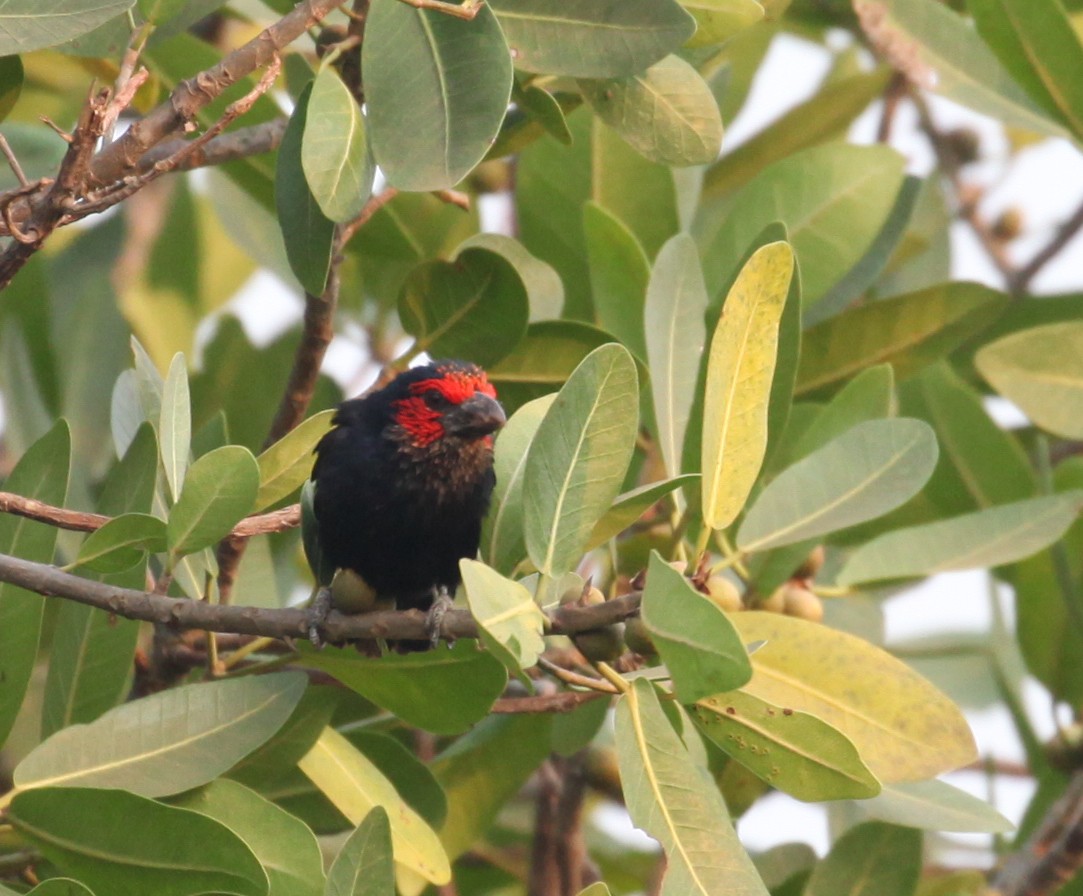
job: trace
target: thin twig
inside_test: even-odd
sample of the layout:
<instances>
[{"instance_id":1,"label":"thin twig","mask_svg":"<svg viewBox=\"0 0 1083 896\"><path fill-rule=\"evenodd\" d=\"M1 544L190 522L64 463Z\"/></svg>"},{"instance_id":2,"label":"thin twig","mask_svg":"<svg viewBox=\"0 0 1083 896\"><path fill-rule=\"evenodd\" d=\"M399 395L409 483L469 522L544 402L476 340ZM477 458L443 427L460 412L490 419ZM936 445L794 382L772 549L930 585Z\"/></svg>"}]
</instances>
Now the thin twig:
<instances>
[{"instance_id":1,"label":"thin twig","mask_svg":"<svg viewBox=\"0 0 1083 896\"><path fill-rule=\"evenodd\" d=\"M1044 247L1037 251L1030 261L1020 267L1009 282L1012 292L1021 293L1026 291L1034 277L1041 271L1043 267L1065 248L1068 243L1083 229L1083 203L1081 203L1069 218L1061 224L1052 238Z\"/></svg>"},{"instance_id":2,"label":"thin twig","mask_svg":"<svg viewBox=\"0 0 1083 896\"><path fill-rule=\"evenodd\" d=\"M6 138L0 133L0 150L4 155L21 186L25 188L31 186Z\"/></svg>"},{"instance_id":3,"label":"thin twig","mask_svg":"<svg viewBox=\"0 0 1083 896\"><path fill-rule=\"evenodd\" d=\"M474 19L483 4L482 0L465 0L460 4L451 3L444 0L401 0L406 4L419 9L437 11L453 17L469 21Z\"/></svg>"}]
</instances>

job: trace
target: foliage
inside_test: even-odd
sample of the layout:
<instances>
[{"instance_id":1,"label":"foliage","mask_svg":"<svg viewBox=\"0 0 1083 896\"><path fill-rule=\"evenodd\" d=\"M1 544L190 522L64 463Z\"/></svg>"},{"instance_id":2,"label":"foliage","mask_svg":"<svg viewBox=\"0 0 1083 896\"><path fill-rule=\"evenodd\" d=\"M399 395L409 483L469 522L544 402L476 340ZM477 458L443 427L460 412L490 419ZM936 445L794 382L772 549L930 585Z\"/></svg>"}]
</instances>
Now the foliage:
<instances>
[{"instance_id":1,"label":"foliage","mask_svg":"<svg viewBox=\"0 0 1083 896\"><path fill-rule=\"evenodd\" d=\"M975 871L940 876L937 831L985 833L1008 854L997 890L1009 896L1048 878L1067 761L1078 763L1079 719L1055 745L1040 744L1019 697L1025 671L1077 713L1083 699L1083 466L1083 322L1077 295L1037 299L1029 284L1083 224L1082 210L1027 263L1015 261L1011 217L988 222L966 172L979 151L970 132L941 132L929 107L933 92L1002 121L1017 151L1039 139L1083 140L1079 14L1047 0L853 0L507 0L443 2L284 0L68 0L56 14L26 0L11 0L0 14L0 108L13 171L0 178L0 390L4 411L0 543L0 893L227 893L302 896L439 892L736 894L979 893L986 879ZM464 559L458 644L400 654L379 640L313 650L293 605L312 588L298 529L313 449L342 396L424 354L460 356L486 365L511 419L495 443L498 483L478 559ZM884 646L881 606L900 588L946 570L979 569L1016 592L1017 633L996 617L990 638ZM979 759L958 701L1008 707L1039 785L1014 844L1003 815L938 777ZM723 126L744 107L771 40L786 33L833 53L833 68L812 94L737 148L721 149ZM828 806L837 836L823 859L792 844L750 856L734 822L769 791ZM893 147L844 142L848 127L879 97L885 139L900 105L914 108L938 169L920 181ZM949 278L953 214L973 230L1003 277L1003 290ZM613 799L660 845L665 860L603 837L591 810ZM257 339L240 320L264 315L264 276L305 307L282 332ZM332 336L366 358L333 380L318 371ZM987 415L988 395L1012 399L1032 423L1011 433ZM370 634L417 622L383 609ZM73 132L66 144L37 120L42 114ZM183 631L197 604L208 630ZM973 691L973 669L994 686Z\"/></svg>"}]
</instances>

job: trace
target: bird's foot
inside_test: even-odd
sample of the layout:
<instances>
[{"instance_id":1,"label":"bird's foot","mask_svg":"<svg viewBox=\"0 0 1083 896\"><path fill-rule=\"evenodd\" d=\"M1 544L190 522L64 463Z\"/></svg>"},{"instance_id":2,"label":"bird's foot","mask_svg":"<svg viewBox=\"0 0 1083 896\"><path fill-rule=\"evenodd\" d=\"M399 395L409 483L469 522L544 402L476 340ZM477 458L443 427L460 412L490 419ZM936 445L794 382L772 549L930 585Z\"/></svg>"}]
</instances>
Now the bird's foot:
<instances>
[{"instance_id":1,"label":"bird's foot","mask_svg":"<svg viewBox=\"0 0 1083 896\"><path fill-rule=\"evenodd\" d=\"M315 649L322 649L325 643L321 632L332 607L332 594L330 589L326 587L320 587L306 611L306 618L308 638Z\"/></svg>"},{"instance_id":2,"label":"bird's foot","mask_svg":"<svg viewBox=\"0 0 1083 896\"><path fill-rule=\"evenodd\" d=\"M448 610L453 609L453 601L445 586L440 586L435 592L433 601L426 618L426 630L428 634L431 648L435 649L440 643L443 620Z\"/></svg>"}]
</instances>

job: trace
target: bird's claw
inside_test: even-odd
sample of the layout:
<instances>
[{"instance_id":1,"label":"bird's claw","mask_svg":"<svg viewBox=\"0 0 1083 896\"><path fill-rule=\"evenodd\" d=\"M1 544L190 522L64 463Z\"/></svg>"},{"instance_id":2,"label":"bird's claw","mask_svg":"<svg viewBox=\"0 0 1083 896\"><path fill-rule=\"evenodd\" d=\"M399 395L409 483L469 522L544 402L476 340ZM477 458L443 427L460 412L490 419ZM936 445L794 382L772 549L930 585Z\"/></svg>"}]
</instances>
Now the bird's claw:
<instances>
[{"instance_id":1,"label":"bird's claw","mask_svg":"<svg viewBox=\"0 0 1083 896\"><path fill-rule=\"evenodd\" d=\"M441 586L436 592L433 602L427 614L426 621L426 630L429 636L430 647L434 649L438 646L441 639L441 633L443 620L448 610L453 609L453 601L445 587Z\"/></svg>"},{"instance_id":2,"label":"bird's claw","mask_svg":"<svg viewBox=\"0 0 1083 896\"><path fill-rule=\"evenodd\" d=\"M318 591L306 611L307 634L312 645L317 649L322 649L325 643L321 632L332 607L332 594L330 589L322 586Z\"/></svg>"}]
</instances>

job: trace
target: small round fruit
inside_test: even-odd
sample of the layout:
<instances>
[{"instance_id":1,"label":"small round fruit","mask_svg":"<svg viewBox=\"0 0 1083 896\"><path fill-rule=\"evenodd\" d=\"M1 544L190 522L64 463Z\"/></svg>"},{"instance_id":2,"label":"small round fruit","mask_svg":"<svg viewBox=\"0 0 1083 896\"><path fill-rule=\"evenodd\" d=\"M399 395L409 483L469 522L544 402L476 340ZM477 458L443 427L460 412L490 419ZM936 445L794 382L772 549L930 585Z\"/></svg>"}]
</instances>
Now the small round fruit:
<instances>
[{"instance_id":1,"label":"small round fruit","mask_svg":"<svg viewBox=\"0 0 1083 896\"><path fill-rule=\"evenodd\" d=\"M622 654L624 650L625 627L623 623L617 623L605 627L575 634L572 639L575 645L586 658L593 662L609 662L614 660Z\"/></svg>"},{"instance_id":2,"label":"small round fruit","mask_svg":"<svg viewBox=\"0 0 1083 896\"><path fill-rule=\"evenodd\" d=\"M784 614L815 622L822 622L824 614L824 607L820 598L808 589L797 585L789 585L784 588Z\"/></svg>"},{"instance_id":3,"label":"small round fruit","mask_svg":"<svg viewBox=\"0 0 1083 896\"><path fill-rule=\"evenodd\" d=\"M599 605L605 602L606 598L603 592L596 587L591 586L588 591L582 594L580 601L583 606L594 606Z\"/></svg>"},{"instance_id":4,"label":"small round fruit","mask_svg":"<svg viewBox=\"0 0 1083 896\"><path fill-rule=\"evenodd\" d=\"M705 586L707 596L717 607L727 612L734 612L743 609L743 601L738 588L729 578L720 574L713 574L706 579Z\"/></svg>"},{"instance_id":5,"label":"small round fruit","mask_svg":"<svg viewBox=\"0 0 1083 896\"><path fill-rule=\"evenodd\" d=\"M625 622L624 640L629 649L642 656L655 656L657 652L646 626L640 617L636 616L628 618Z\"/></svg>"},{"instance_id":6,"label":"small round fruit","mask_svg":"<svg viewBox=\"0 0 1083 896\"><path fill-rule=\"evenodd\" d=\"M770 612L780 613L784 612L785 604L784 593L787 586L783 585L773 591L771 595L754 605L754 609Z\"/></svg>"},{"instance_id":7,"label":"small round fruit","mask_svg":"<svg viewBox=\"0 0 1083 896\"><path fill-rule=\"evenodd\" d=\"M825 559L825 550L823 545L817 545L809 554L803 563L794 572L792 578L797 579L810 579L814 577L824 565Z\"/></svg>"}]
</instances>

